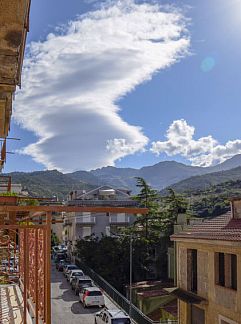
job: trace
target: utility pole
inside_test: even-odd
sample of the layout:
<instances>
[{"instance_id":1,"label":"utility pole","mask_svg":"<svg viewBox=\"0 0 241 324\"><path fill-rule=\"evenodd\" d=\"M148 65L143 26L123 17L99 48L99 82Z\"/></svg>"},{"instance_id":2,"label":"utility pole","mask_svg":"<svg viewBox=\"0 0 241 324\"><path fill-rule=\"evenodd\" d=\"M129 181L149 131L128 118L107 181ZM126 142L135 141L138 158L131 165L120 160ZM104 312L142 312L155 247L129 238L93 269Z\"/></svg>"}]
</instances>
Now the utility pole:
<instances>
[{"instance_id":1,"label":"utility pole","mask_svg":"<svg viewBox=\"0 0 241 324\"><path fill-rule=\"evenodd\" d=\"M133 263L133 234L131 233L132 234L128 235L130 239L129 252L129 286L129 316L131 319L132 313L132 281ZM122 234L110 233L117 237L126 236Z\"/></svg>"}]
</instances>

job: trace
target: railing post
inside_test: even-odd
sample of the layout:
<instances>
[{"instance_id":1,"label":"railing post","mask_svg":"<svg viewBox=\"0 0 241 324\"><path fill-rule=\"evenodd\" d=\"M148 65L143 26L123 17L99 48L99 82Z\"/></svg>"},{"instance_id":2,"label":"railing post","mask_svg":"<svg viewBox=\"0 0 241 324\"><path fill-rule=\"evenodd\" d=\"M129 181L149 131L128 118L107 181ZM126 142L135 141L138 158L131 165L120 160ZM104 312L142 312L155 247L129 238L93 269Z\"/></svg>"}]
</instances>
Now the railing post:
<instances>
[{"instance_id":1,"label":"railing post","mask_svg":"<svg viewBox=\"0 0 241 324\"><path fill-rule=\"evenodd\" d=\"M36 324L40 323L39 322L39 314L38 306L39 308L38 293L38 259L38 229L35 229L34 233L35 235L35 243L34 241L35 247L34 245L35 251L35 258L34 263L35 261L35 308Z\"/></svg>"},{"instance_id":2,"label":"railing post","mask_svg":"<svg viewBox=\"0 0 241 324\"><path fill-rule=\"evenodd\" d=\"M23 233L24 237L23 236L24 243L23 241L24 259L24 289L23 293L24 307L24 323L27 323L27 280L28 272L27 274L28 263L27 256L28 252L27 247L27 229L23 229Z\"/></svg>"},{"instance_id":3,"label":"railing post","mask_svg":"<svg viewBox=\"0 0 241 324\"><path fill-rule=\"evenodd\" d=\"M45 259L46 263L46 279L45 283L46 291L46 301L45 299L46 305L46 324L51 324L51 222L52 214L51 212L47 212L46 217L46 237L45 235L46 242L46 246L45 244L46 250L46 255Z\"/></svg>"},{"instance_id":4,"label":"railing post","mask_svg":"<svg viewBox=\"0 0 241 324\"><path fill-rule=\"evenodd\" d=\"M133 242L133 238L131 233L130 238L130 274L129 291L129 303L130 301L129 310L129 315L131 319L132 313L132 262L133 256L132 258L133 248L132 249Z\"/></svg>"}]
</instances>

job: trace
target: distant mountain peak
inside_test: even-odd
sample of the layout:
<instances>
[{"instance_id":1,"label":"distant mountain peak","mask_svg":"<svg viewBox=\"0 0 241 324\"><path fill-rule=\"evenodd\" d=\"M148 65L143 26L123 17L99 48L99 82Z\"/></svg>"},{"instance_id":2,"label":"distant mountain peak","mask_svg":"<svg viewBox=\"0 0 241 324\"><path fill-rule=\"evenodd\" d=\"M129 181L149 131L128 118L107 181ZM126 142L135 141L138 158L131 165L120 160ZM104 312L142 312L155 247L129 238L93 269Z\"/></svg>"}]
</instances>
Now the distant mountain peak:
<instances>
[{"instance_id":1,"label":"distant mountain peak","mask_svg":"<svg viewBox=\"0 0 241 324\"><path fill-rule=\"evenodd\" d=\"M196 167L172 160L170 161L161 161L151 166L146 166L139 169L131 168L118 168L113 166L109 166L90 171L77 171L70 173L64 174L57 170L50 170L30 172L29 173L21 172L15 172L8 174L13 177L13 182L21 183L26 187L32 187L32 192L36 192L39 196L42 191L42 195L48 195L61 193L62 198L70 188L71 190L89 186L91 188L103 185L108 185L117 188L125 188L130 189L133 193L137 193L136 181L135 177L142 177L154 188L158 190L168 187L188 178L216 172L230 170L241 166L241 154L238 154L218 165L210 167Z\"/></svg>"}]
</instances>

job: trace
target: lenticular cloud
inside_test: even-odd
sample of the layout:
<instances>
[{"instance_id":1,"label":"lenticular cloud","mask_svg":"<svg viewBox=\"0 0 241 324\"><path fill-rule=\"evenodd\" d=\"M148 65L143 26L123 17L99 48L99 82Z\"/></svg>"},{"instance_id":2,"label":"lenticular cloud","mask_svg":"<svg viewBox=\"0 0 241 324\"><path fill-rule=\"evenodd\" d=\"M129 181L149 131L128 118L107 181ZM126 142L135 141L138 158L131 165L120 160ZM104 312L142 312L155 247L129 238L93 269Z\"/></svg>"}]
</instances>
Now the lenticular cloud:
<instances>
[{"instance_id":1,"label":"lenticular cloud","mask_svg":"<svg viewBox=\"0 0 241 324\"><path fill-rule=\"evenodd\" d=\"M80 169L89 169L109 165L113 165L116 160L144 149L148 141L141 128L127 123L118 114L120 108L115 104L118 100L144 81L149 80L155 72L168 67L176 62L188 53L189 39L186 29L184 16L178 11L173 9L166 10L156 4L145 3L137 4L133 1L111 1L96 10L80 16L54 33L49 34L45 41L32 42L29 46L23 72L23 88L17 95L17 99L15 103L14 118L21 126L37 134L38 141L29 145L20 151L49 168L56 168L65 172Z\"/></svg>"}]
</instances>

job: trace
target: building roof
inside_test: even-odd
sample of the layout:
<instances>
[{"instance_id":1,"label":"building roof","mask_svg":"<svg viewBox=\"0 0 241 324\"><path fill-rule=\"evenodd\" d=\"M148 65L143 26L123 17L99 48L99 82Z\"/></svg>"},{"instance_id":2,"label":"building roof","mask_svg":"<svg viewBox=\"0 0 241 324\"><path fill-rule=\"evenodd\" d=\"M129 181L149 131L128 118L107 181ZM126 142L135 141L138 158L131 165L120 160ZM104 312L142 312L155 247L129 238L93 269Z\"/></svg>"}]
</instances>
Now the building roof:
<instances>
[{"instance_id":1,"label":"building roof","mask_svg":"<svg viewBox=\"0 0 241 324\"><path fill-rule=\"evenodd\" d=\"M141 291L137 293L138 296L146 298L147 297L165 296L167 295L167 291L166 291L163 289L157 289L153 290L147 290Z\"/></svg>"},{"instance_id":2,"label":"building roof","mask_svg":"<svg viewBox=\"0 0 241 324\"><path fill-rule=\"evenodd\" d=\"M203 220L203 222L189 227L186 230L171 236L171 239L174 240L181 238L199 239L210 240L232 241L236 241L241 242L241 219L236 219L232 218L231 212L226 212L228 213L218 216Z\"/></svg>"},{"instance_id":3,"label":"building roof","mask_svg":"<svg viewBox=\"0 0 241 324\"><path fill-rule=\"evenodd\" d=\"M178 287L173 287L171 288L167 288L165 289L169 294L174 296L188 304L206 304L207 302L207 300L206 299L191 292L185 290Z\"/></svg>"},{"instance_id":4,"label":"building roof","mask_svg":"<svg viewBox=\"0 0 241 324\"><path fill-rule=\"evenodd\" d=\"M91 200L83 200L78 199L74 200L68 201L68 206L81 206L85 207L89 206L93 207L97 206L101 206L122 207L138 207L138 202L137 202L133 200Z\"/></svg>"},{"instance_id":5,"label":"building roof","mask_svg":"<svg viewBox=\"0 0 241 324\"><path fill-rule=\"evenodd\" d=\"M87 196L96 192L98 192L102 190L113 190L117 193L124 196L129 198L131 196L128 193L121 189L114 188L110 186L106 185L102 185L104 186L97 187L94 189L88 191L78 196L78 199L84 199L84 197L88 197Z\"/></svg>"}]
</instances>

